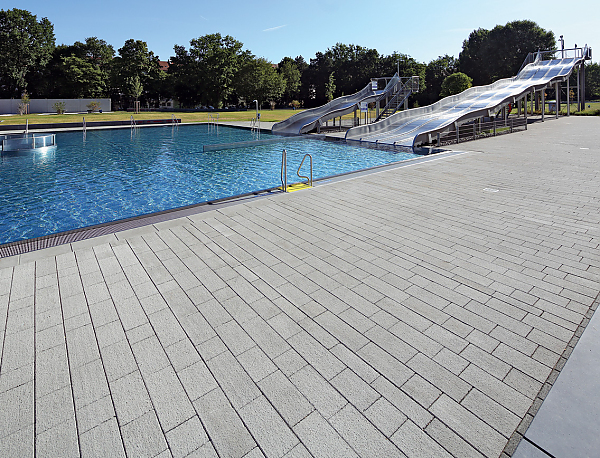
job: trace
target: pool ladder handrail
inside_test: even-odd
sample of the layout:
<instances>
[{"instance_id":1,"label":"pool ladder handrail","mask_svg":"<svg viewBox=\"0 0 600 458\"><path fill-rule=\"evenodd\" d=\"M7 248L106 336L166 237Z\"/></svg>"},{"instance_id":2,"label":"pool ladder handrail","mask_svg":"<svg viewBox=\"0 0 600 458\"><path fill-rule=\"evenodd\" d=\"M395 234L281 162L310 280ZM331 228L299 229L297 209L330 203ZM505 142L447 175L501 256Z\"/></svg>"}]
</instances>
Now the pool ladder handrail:
<instances>
[{"instance_id":1,"label":"pool ladder handrail","mask_svg":"<svg viewBox=\"0 0 600 458\"><path fill-rule=\"evenodd\" d=\"M307 180L306 186L313 187L313 159L311 155L307 153L304 156L298 168L297 173L297 177L305 179ZM286 149L283 149L282 154L281 178L282 188L283 192L287 192L288 188L287 179L287 153ZM300 174L301 169L304 162L307 157L310 159L310 177L301 175Z\"/></svg>"},{"instance_id":2,"label":"pool ladder handrail","mask_svg":"<svg viewBox=\"0 0 600 458\"><path fill-rule=\"evenodd\" d=\"M134 115L131 115L130 120L130 124L132 129L135 129L137 126L136 122L133 116Z\"/></svg>"},{"instance_id":3,"label":"pool ladder handrail","mask_svg":"<svg viewBox=\"0 0 600 458\"><path fill-rule=\"evenodd\" d=\"M211 126L218 130L218 127L219 113L216 114L216 118L210 113L208 113L208 126L210 131Z\"/></svg>"},{"instance_id":4,"label":"pool ladder handrail","mask_svg":"<svg viewBox=\"0 0 600 458\"><path fill-rule=\"evenodd\" d=\"M173 113L171 116L171 124L173 124L177 125L178 128L178 124L179 124L177 119Z\"/></svg>"},{"instance_id":5,"label":"pool ladder handrail","mask_svg":"<svg viewBox=\"0 0 600 458\"><path fill-rule=\"evenodd\" d=\"M259 132L261 131L260 124L260 118L252 118L251 121L251 132L261 133Z\"/></svg>"}]
</instances>

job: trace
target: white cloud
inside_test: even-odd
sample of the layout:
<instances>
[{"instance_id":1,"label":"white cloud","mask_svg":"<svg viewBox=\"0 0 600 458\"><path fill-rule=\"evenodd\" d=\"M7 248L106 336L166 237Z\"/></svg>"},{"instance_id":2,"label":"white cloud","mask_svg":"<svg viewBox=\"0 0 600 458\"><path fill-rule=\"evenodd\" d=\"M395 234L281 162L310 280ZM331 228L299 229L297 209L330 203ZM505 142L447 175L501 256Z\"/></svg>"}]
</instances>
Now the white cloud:
<instances>
[{"instance_id":1,"label":"white cloud","mask_svg":"<svg viewBox=\"0 0 600 458\"><path fill-rule=\"evenodd\" d=\"M269 28L263 30L263 32L269 32L274 31L285 27L288 25L282 25L278 26Z\"/></svg>"}]
</instances>

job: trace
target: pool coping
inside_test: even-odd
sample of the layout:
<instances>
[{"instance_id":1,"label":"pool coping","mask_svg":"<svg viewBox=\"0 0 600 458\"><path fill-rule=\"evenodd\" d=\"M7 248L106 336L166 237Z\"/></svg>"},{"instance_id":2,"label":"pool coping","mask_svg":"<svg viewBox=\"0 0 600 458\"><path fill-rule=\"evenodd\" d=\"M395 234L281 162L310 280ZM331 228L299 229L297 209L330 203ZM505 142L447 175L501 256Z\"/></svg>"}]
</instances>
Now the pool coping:
<instances>
[{"instance_id":1,"label":"pool coping","mask_svg":"<svg viewBox=\"0 0 600 458\"><path fill-rule=\"evenodd\" d=\"M0 244L0 263L5 264L7 259L34 252L58 247L95 238L165 222L194 215L245 202L251 199L258 199L280 194L284 194L280 186L257 190L241 194L141 215L55 233L29 239L21 240ZM344 180L351 179L383 171L406 167L412 165L462 154L467 151L444 150L419 157L371 167L365 169L337 174L313 180L313 187L322 186Z\"/></svg>"}]
</instances>

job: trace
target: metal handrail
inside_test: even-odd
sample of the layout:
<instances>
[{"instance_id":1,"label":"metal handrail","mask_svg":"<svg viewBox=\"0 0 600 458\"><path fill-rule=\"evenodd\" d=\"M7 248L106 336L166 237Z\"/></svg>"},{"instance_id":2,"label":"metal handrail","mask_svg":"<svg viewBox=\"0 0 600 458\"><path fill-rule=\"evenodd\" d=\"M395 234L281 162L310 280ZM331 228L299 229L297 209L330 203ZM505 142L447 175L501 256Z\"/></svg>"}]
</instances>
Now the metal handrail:
<instances>
[{"instance_id":1,"label":"metal handrail","mask_svg":"<svg viewBox=\"0 0 600 458\"><path fill-rule=\"evenodd\" d=\"M413 76L411 77L407 77L405 82L401 86L400 88L381 111L379 115L374 122L376 122L381 118L388 108L398 101L398 100L402 95L404 100L414 92L418 92L419 80L419 76ZM394 112L397 111L397 107L401 104L397 104L396 108ZM406 78L400 78L400 83L402 82L401 80ZM415 84L417 89L415 91Z\"/></svg>"},{"instance_id":2,"label":"metal handrail","mask_svg":"<svg viewBox=\"0 0 600 458\"><path fill-rule=\"evenodd\" d=\"M131 115L130 120L131 127L132 129L137 127L137 125L134 119L133 115Z\"/></svg>"},{"instance_id":3,"label":"metal handrail","mask_svg":"<svg viewBox=\"0 0 600 458\"><path fill-rule=\"evenodd\" d=\"M281 178L282 188L283 192L287 192L287 154L286 149L283 149L282 154Z\"/></svg>"},{"instance_id":4,"label":"metal handrail","mask_svg":"<svg viewBox=\"0 0 600 458\"><path fill-rule=\"evenodd\" d=\"M299 178L303 178L307 180L307 185L311 187L312 187L313 183L313 160L311 155L307 153L303 158L297 171L297 175ZM308 157L310 158L310 178L306 176L300 175L300 171L304 162L307 156Z\"/></svg>"}]
</instances>

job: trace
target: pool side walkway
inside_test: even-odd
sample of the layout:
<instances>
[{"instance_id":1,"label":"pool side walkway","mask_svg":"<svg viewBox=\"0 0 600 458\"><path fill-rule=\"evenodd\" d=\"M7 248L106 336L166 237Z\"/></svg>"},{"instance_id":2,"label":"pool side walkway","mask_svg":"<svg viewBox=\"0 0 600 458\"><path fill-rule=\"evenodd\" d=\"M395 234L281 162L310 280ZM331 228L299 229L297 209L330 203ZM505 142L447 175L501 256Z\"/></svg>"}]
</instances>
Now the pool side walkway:
<instances>
[{"instance_id":1,"label":"pool side walkway","mask_svg":"<svg viewBox=\"0 0 600 458\"><path fill-rule=\"evenodd\" d=\"M21 457L323 457L503 457L512 455L555 380L589 321L600 291L600 118L564 118L534 125L527 131L455 146L467 153L317 186L309 190L272 196L124 232L0 260L0 456Z\"/></svg>"}]
</instances>

